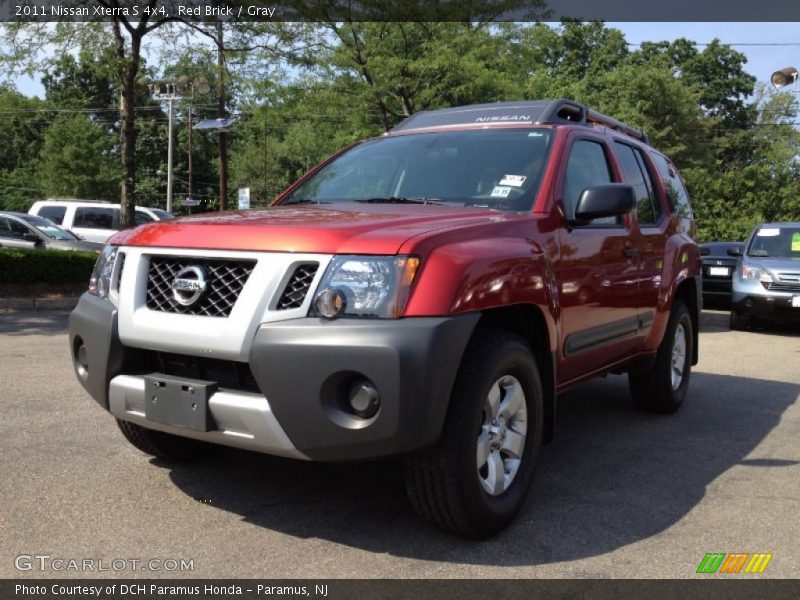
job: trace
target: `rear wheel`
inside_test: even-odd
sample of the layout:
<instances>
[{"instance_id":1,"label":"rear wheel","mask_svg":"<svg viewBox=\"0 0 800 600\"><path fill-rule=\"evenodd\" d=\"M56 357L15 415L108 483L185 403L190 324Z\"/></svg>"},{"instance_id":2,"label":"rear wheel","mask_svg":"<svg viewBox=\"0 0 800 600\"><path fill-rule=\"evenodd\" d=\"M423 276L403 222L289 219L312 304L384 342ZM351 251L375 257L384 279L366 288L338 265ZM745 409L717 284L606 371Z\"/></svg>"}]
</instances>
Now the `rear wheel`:
<instances>
[{"instance_id":1,"label":"rear wheel","mask_svg":"<svg viewBox=\"0 0 800 600\"><path fill-rule=\"evenodd\" d=\"M170 462L189 462L210 456L218 452L221 448L220 446L177 436L162 432L151 430L130 422L117 419L117 425L127 440L138 449L145 453Z\"/></svg>"},{"instance_id":2,"label":"rear wheel","mask_svg":"<svg viewBox=\"0 0 800 600\"><path fill-rule=\"evenodd\" d=\"M468 537L485 538L501 530L513 520L523 505L531 484L542 438L543 425L543 395L536 362L527 345L518 336L495 330L477 332L467 350L455 385L441 438L433 449L408 457L405 462L406 487L412 504L419 514L438 525Z\"/></svg>"},{"instance_id":3,"label":"rear wheel","mask_svg":"<svg viewBox=\"0 0 800 600\"><path fill-rule=\"evenodd\" d=\"M675 299L665 333L654 360L647 369L636 369L629 372L629 387L637 407L648 412L665 413L673 413L680 407L686 395L690 377L694 338L691 316L685 304Z\"/></svg>"}]
</instances>

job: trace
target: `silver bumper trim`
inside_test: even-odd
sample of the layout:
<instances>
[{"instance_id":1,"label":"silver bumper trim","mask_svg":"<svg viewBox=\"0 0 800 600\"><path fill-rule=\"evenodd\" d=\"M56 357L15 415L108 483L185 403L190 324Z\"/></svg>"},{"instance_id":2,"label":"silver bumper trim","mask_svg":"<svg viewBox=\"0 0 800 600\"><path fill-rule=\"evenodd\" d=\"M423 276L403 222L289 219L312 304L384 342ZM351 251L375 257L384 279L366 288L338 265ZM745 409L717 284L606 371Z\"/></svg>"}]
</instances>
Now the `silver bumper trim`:
<instances>
[{"instance_id":1,"label":"silver bumper trim","mask_svg":"<svg viewBox=\"0 0 800 600\"><path fill-rule=\"evenodd\" d=\"M111 380L109 392L109 410L116 418L137 424L143 427L194 439L265 453L298 459L310 460L295 448L272 412L268 400L262 395L248 392L220 391L213 394L209 400L209 409L218 426L217 430L205 432L182 428L150 421L145 418L145 381L143 376L118 375Z\"/></svg>"}]
</instances>

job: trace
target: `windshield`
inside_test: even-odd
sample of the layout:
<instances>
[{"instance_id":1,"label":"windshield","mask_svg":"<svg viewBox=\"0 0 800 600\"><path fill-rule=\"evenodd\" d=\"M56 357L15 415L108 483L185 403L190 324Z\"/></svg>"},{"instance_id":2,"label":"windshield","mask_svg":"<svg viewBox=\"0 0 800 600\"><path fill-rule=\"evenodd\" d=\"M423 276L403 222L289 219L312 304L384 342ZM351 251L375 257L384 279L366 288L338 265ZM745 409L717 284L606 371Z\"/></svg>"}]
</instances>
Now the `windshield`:
<instances>
[{"instance_id":1,"label":"windshield","mask_svg":"<svg viewBox=\"0 0 800 600\"><path fill-rule=\"evenodd\" d=\"M80 240L75 235L44 218L28 215L21 218L49 238L54 240L69 241L75 241Z\"/></svg>"},{"instance_id":2,"label":"windshield","mask_svg":"<svg viewBox=\"0 0 800 600\"><path fill-rule=\"evenodd\" d=\"M282 200L281 204L353 202L380 202L449 203L490 208L507 211L529 211L536 197L554 132L548 129L503 129L428 133L376 139L358 145L324 167Z\"/></svg>"},{"instance_id":3,"label":"windshield","mask_svg":"<svg viewBox=\"0 0 800 600\"><path fill-rule=\"evenodd\" d=\"M159 220L166 220L174 218L174 215L161 209L149 208L149 210L157 216Z\"/></svg>"},{"instance_id":4,"label":"windshield","mask_svg":"<svg viewBox=\"0 0 800 600\"><path fill-rule=\"evenodd\" d=\"M800 259L800 225L795 226L763 227L758 229L752 239L747 252L747 256L758 257L767 257Z\"/></svg>"}]
</instances>

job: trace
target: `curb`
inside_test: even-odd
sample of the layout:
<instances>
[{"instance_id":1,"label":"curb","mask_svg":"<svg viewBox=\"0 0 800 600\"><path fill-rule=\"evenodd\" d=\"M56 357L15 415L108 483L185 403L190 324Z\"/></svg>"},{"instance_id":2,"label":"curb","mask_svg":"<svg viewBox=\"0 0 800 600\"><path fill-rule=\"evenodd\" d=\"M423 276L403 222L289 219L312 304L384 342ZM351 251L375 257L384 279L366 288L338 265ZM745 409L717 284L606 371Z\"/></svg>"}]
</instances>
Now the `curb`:
<instances>
[{"instance_id":1,"label":"curb","mask_svg":"<svg viewBox=\"0 0 800 600\"><path fill-rule=\"evenodd\" d=\"M72 310L77 304L80 297L34 298L0 298L0 312L31 311L60 310Z\"/></svg>"}]
</instances>

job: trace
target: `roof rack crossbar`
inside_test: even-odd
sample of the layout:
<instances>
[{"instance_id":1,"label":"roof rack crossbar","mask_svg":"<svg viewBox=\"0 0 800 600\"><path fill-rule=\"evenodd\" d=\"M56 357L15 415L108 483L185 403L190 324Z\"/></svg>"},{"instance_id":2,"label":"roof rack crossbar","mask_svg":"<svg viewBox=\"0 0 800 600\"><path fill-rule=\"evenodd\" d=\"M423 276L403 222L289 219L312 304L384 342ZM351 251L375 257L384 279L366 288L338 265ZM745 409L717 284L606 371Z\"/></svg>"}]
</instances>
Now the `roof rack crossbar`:
<instances>
[{"instance_id":1,"label":"roof rack crossbar","mask_svg":"<svg viewBox=\"0 0 800 600\"><path fill-rule=\"evenodd\" d=\"M646 133L618 120L593 110L588 110L586 121L588 123L596 123L624 133L645 143L649 143Z\"/></svg>"}]
</instances>

